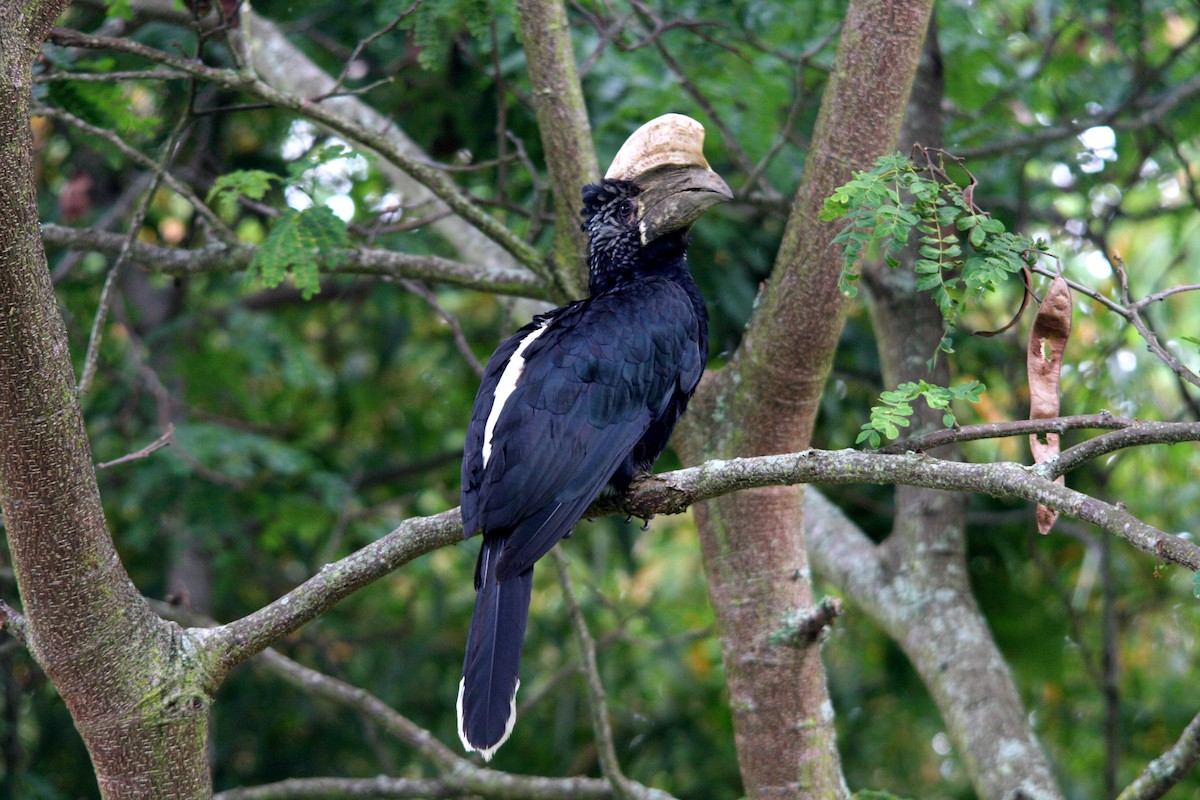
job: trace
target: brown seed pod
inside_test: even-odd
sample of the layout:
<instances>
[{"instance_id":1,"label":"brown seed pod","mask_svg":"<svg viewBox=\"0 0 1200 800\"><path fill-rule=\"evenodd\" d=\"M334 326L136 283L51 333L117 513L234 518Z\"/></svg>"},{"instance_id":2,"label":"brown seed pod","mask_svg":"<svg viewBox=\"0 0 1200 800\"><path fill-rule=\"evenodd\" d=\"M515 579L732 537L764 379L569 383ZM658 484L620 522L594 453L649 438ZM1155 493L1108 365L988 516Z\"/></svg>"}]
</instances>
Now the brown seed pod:
<instances>
[{"instance_id":1,"label":"brown seed pod","mask_svg":"<svg viewBox=\"0 0 1200 800\"><path fill-rule=\"evenodd\" d=\"M607 179L630 180L663 166L697 166L708 170L709 166L703 154L705 130L699 122L683 114L669 113L656 118L642 125L630 136L619 150L605 176Z\"/></svg>"},{"instance_id":2,"label":"brown seed pod","mask_svg":"<svg viewBox=\"0 0 1200 800\"><path fill-rule=\"evenodd\" d=\"M1027 355L1027 369L1030 393L1030 419L1047 419L1059 416L1059 381L1065 349L1071 329L1072 299L1070 290L1065 280L1060 276L1054 279L1040 305L1030 336ZM1035 463L1041 463L1060 454L1059 434L1047 432L1044 443L1037 434L1030 436L1030 446ZM1047 534L1057 517L1057 512L1039 505L1037 511L1038 528L1043 535ZM1056 482L1063 483L1063 477L1059 476Z\"/></svg>"}]
</instances>

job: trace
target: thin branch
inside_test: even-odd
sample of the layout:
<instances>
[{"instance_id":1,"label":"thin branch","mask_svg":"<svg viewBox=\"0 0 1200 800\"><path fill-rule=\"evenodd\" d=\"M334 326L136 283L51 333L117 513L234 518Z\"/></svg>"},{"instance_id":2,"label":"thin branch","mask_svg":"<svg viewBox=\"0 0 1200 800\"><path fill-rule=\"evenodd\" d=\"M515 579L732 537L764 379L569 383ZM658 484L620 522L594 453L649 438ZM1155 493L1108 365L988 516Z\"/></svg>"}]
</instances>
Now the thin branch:
<instances>
[{"instance_id":1,"label":"thin branch","mask_svg":"<svg viewBox=\"0 0 1200 800\"><path fill-rule=\"evenodd\" d=\"M342 70L330 90L314 98L314 103L341 94L350 70L364 49L374 42L397 28L401 22L413 13L421 5L421 0L417 0L413 4L396 16L389 24L360 41L346 60Z\"/></svg>"},{"instance_id":2,"label":"thin branch","mask_svg":"<svg viewBox=\"0 0 1200 800\"><path fill-rule=\"evenodd\" d=\"M90 333L77 390L80 397L87 394L96 371L104 328L113 296L113 289L120 272L129 259L131 249L140 232L141 227L156 190L166 171L189 120L189 114L184 113L180 117L162 145L159 158L155 163L149 184L131 219L128 232L123 238L122 247L105 279ZM188 106L190 110L195 94L194 81L190 90Z\"/></svg>"},{"instance_id":3,"label":"thin branch","mask_svg":"<svg viewBox=\"0 0 1200 800\"><path fill-rule=\"evenodd\" d=\"M6 630L18 643L26 644L26 621L24 616L0 600L0 630Z\"/></svg>"},{"instance_id":4,"label":"thin branch","mask_svg":"<svg viewBox=\"0 0 1200 800\"><path fill-rule=\"evenodd\" d=\"M473 265L437 256L408 254L384 250L363 248L339 253L337 264L321 263L321 271L328 274L362 274L430 281L508 295L544 299L547 293L546 283L529 271L519 267ZM131 248L131 258L151 270L170 275L182 276L210 272L238 272L249 267L255 252L253 245L212 242L200 248L189 249L165 247L134 241ZM121 234L44 223L41 234L46 245L111 254L119 253L125 239Z\"/></svg>"},{"instance_id":5,"label":"thin branch","mask_svg":"<svg viewBox=\"0 0 1200 800\"><path fill-rule=\"evenodd\" d=\"M1137 422L1125 428L1104 434L1069 448L1039 466L1038 471L1052 478L1068 473L1082 464L1111 452L1129 447L1151 444L1170 444L1200 439L1200 423L1156 422Z\"/></svg>"},{"instance_id":6,"label":"thin branch","mask_svg":"<svg viewBox=\"0 0 1200 800\"><path fill-rule=\"evenodd\" d=\"M1094 126L1106 125L1118 130L1142 130L1159 122L1177 107L1200 94L1200 76L1196 76L1178 85L1166 94L1143 105L1140 113L1126 117L1119 117L1137 96L1132 94L1125 106L1093 115L1081 116L1066 124L1052 126L1036 132L1005 141L995 141L974 147L958 148L957 153L962 157L970 159L1007 154L1013 154L1041 148L1048 144L1070 138Z\"/></svg>"},{"instance_id":7,"label":"thin branch","mask_svg":"<svg viewBox=\"0 0 1200 800\"><path fill-rule=\"evenodd\" d=\"M969 441L1035 434L1058 433L1079 429L1121 429L1141 424L1134 420L1113 415L1105 410L1097 414L1068 416L1035 420L1018 420L996 423L988 423L944 429L910 437L878 449L878 453L893 454L908 452L926 452L945 445Z\"/></svg>"},{"instance_id":8,"label":"thin branch","mask_svg":"<svg viewBox=\"0 0 1200 800\"><path fill-rule=\"evenodd\" d=\"M1148 346L1149 350L1161 360L1182 379L1196 387L1200 387L1200 377L1166 350L1141 314L1141 307L1134 304L1131 297L1128 278L1123 259L1118 256L1110 260L1119 280L1123 302L1130 311L1129 319Z\"/></svg>"},{"instance_id":9,"label":"thin branch","mask_svg":"<svg viewBox=\"0 0 1200 800\"><path fill-rule=\"evenodd\" d=\"M607 706L606 695L600 676L596 656L596 644L588 629L586 620L581 609L569 575L569 560L559 547L551 551L559 571L564 597L580 649L582 673L585 679L601 770L612 785L614 795L622 800L633 797L633 793L617 759Z\"/></svg>"},{"instance_id":10,"label":"thin branch","mask_svg":"<svg viewBox=\"0 0 1200 800\"><path fill-rule=\"evenodd\" d=\"M450 328L457 348L468 364L478 377L482 379L484 372L484 367L479 361L471 349L459 321L447 310L440 303L435 293L427 286L420 282L404 279L399 282L406 290L422 298Z\"/></svg>"},{"instance_id":11,"label":"thin branch","mask_svg":"<svg viewBox=\"0 0 1200 800\"><path fill-rule=\"evenodd\" d=\"M377 800L391 798L461 798L462 792L443 781L435 779L414 779L379 776L367 779L343 778L295 778L258 786L231 789L216 794L213 800L327 800L331 798L373 798Z\"/></svg>"},{"instance_id":12,"label":"thin branch","mask_svg":"<svg viewBox=\"0 0 1200 800\"><path fill-rule=\"evenodd\" d=\"M411 747L443 771L451 772L473 769L471 762L455 753L430 733L367 691L302 665L274 650L268 649L258 655L254 663L285 679L308 694L328 700L350 708L379 726L382 730Z\"/></svg>"},{"instance_id":13,"label":"thin branch","mask_svg":"<svg viewBox=\"0 0 1200 800\"><path fill-rule=\"evenodd\" d=\"M168 424L167 430L152 442L139 450L109 461L97 464L96 469L100 470L147 457L153 453L170 445L174 432L174 424Z\"/></svg>"},{"instance_id":14,"label":"thin branch","mask_svg":"<svg viewBox=\"0 0 1200 800\"><path fill-rule=\"evenodd\" d=\"M187 79L191 77L188 73L182 71L167 69L153 69L89 73L53 71L40 73L34 76L34 83L47 83L64 81L95 82L106 82L132 80L178 80Z\"/></svg>"},{"instance_id":15,"label":"thin branch","mask_svg":"<svg viewBox=\"0 0 1200 800\"><path fill-rule=\"evenodd\" d=\"M276 107L290 111L324 126L350 141L356 142L376 152L422 184L464 219L515 257L518 262L549 281L551 273L540 253L497 220L481 210L465 193L442 172L424 164L410 154L402 151L386 133L369 130L358 123L306 98L280 91L247 72L213 68L192 59L182 57L126 39L90 35L63 28L54 28L49 40L61 46L110 50L126 53L179 70L228 89L242 91Z\"/></svg>"},{"instance_id":16,"label":"thin branch","mask_svg":"<svg viewBox=\"0 0 1200 800\"><path fill-rule=\"evenodd\" d=\"M254 661L310 694L347 706L414 749L438 767L440 778L431 781L413 782L392 778L379 778L368 781L335 778L319 779L324 785L309 783L303 787L296 781L224 792L216 797L222 800L245 800L249 798L278 798L338 796L391 797L458 797L466 794L473 795L555 799L565 797L591 798L598 800L633 798L640 800L672 800L669 794L632 782L625 782L630 792L619 795L608 781L588 778L547 778L506 773L478 767L443 744L434 736L367 691L306 667L273 650L266 650ZM403 794L418 785L430 794ZM289 793L280 793L285 784L290 784Z\"/></svg>"},{"instance_id":17,"label":"thin branch","mask_svg":"<svg viewBox=\"0 0 1200 800\"><path fill-rule=\"evenodd\" d=\"M1118 796L1117 800L1155 800L1162 797L1191 771L1200 759L1200 715L1196 715L1186 727L1179 739L1168 751L1148 764L1144 771Z\"/></svg>"}]
</instances>

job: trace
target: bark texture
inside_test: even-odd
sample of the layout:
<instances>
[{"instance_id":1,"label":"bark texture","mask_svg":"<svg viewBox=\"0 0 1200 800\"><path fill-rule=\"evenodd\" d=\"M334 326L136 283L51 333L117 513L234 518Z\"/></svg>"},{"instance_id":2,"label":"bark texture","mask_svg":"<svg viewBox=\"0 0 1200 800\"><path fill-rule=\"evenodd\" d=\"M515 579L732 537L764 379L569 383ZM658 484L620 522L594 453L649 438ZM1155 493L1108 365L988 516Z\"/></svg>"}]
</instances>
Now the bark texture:
<instances>
[{"instance_id":1,"label":"bark texture","mask_svg":"<svg viewBox=\"0 0 1200 800\"><path fill-rule=\"evenodd\" d=\"M163 622L150 611L124 571L106 527L74 379L65 329L54 295L39 232L31 129L29 123L31 68L45 35L67 2L6 4L0 12L0 192L0 505L27 623L25 634L30 651L60 692L88 747L104 798L202 797L210 793L205 748L207 693L188 668L188 637L177 626Z\"/></svg>"},{"instance_id":2,"label":"bark texture","mask_svg":"<svg viewBox=\"0 0 1200 800\"><path fill-rule=\"evenodd\" d=\"M931 9L931 0L898 0L889 4L851 1L840 38L835 66L825 91L804 174L770 281L764 286L741 346L727 367L703 384L677 443L687 460L796 451L808 446L817 408L844 320L844 300L836 287L842 259L831 242L837 226L818 222L818 211L832 191L893 146L904 112ZM813 607L812 588L803 532L802 489L789 487L741 492L696 508L711 596L719 622L741 771L748 798L835 798L846 797L819 644L795 648L770 645L770 637L787 614Z\"/></svg>"}]
</instances>

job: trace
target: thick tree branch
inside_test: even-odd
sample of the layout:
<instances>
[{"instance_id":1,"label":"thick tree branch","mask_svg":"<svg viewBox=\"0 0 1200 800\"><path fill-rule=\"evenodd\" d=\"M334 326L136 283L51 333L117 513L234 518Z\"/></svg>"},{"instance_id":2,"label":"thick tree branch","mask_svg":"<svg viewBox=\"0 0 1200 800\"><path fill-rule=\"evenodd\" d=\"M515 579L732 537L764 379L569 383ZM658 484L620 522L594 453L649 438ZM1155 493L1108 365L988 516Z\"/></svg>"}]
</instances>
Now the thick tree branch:
<instances>
[{"instance_id":1,"label":"thick tree branch","mask_svg":"<svg viewBox=\"0 0 1200 800\"><path fill-rule=\"evenodd\" d=\"M322 271L328 274L360 274L419 280L516 296L544 299L547 294L547 283L526 269L496 264L489 266L469 264L436 256L410 254L371 248L362 248L340 254L345 257L336 265L322 264ZM254 245L212 242L200 248L186 249L159 246L135 240L131 249L131 258L154 271L180 276L205 272L234 272L248 269L255 252ZM41 228L43 241L48 245L114 255L119 253L125 239L123 235L99 230L44 224Z\"/></svg>"},{"instance_id":2,"label":"thick tree branch","mask_svg":"<svg viewBox=\"0 0 1200 800\"><path fill-rule=\"evenodd\" d=\"M1043 504L1067 516L1090 522L1158 559L1200 570L1200 547L1147 524L1124 509L1062 486L1038 474L1035 468L1008 462L973 464L942 460L919 454L888 455L848 450L834 451L808 450L797 453L712 461L694 467L646 477L636 482L624 499L596 501L585 516L589 518L622 513L648 518L658 514L680 513L696 503L747 489L802 484L891 483L953 491L975 492ZM461 541L461 519L457 508L433 516L409 519L379 540L334 563L271 604L243 618L212 630L204 636L205 643L226 669L244 661L312 619L348 595L423 554Z\"/></svg>"}]
</instances>

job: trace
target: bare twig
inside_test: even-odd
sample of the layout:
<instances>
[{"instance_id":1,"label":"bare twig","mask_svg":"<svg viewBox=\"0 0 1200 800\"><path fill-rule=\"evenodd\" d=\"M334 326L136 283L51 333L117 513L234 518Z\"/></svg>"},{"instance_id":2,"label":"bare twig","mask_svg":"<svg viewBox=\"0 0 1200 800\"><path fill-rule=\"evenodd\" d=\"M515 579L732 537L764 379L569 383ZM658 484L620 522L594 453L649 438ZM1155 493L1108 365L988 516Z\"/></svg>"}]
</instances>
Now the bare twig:
<instances>
[{"instance_id":1,"label":"bare twig","mask_svg":"<svg viewBox=\"0 0 1200 800\"><path fill-rule=\"evenodd\" d=\"M190 118L187 113L181 115L163 144L148 187L131 220L121 249L107 275L102 288L96 313L94 317L77 391L80 396L87 394L95 374L104 327L113 296L112 292L118 276L124 265L129 259L133 244L137 237L158 185L164 174ZM189 109L194 98L194 82L189 99Z\"/></svg>"},{"instance_id":2,"label":"bare twig","mask_svg":"<svg viewBox=\"0 0 1200 800\"><path fill-rule=\"evenodd\" d=\"M174 431L174 424L168 424L167 430L152 442L139 450L113 460L96 464L97 470L106 469L117 465L144 458L161 449L170 445Z\"/></svg>"},{"instance_id":3,"label":"bare twig","mask_svg":"<svg viewBox=\"0 0 1200 800\"><path fill-rule=\"evenodd\" d=\"M436 295L428 286L416 281L403 279L399 282L405 289L422 298L450 328L457 348L468 364L478 377L483 378L484 368L472 351L458 320L440 304Z\"/></svg>"},{"instance_id":4,"label":"bare twig","mask_svg":"<svg viewBox=\"0 0 1200 800\"><path fill-rule=\"evenodd\" d=\"M879 448L877 452L889 454L908 452L926 452L945 445L969 441L1048 433L1062 433L1069 430L1086 429L1121 429L1140 424L1136 421L1104 411L1097 414L1068 416L1036 420L1016 420L1007 422L979 424L945 429L910 437Z\"/></svg>"},{"instance_id":5,"label":"bare twig","mask_svg":"<svg viewBox=\"0 0 1200 800\"><path fill-rule=\"evenodd\" d=\"M413 13L421 5L421 0L417 0L383 28L360 40L345 62L342 70L335 81L333 87L319 96L313 98L311 102L319 102L342 93L342 88L348 76L350 70L364 49L371 44L397 28L401 22Z\"/></svg>"},{"instance_id":6,"label":"bare twig","mask_svg":"<svg viewBox=\"0 0 1200 800\"><path fill-rule=\"evenodd\" d=\"M618 761L613 741L611 722L609 718L605 690L602 683L596 658L596 644L588 629L586 620L581 609L569 575L569 560L560 547L551 551L558 568L564 596L580 649L582 672L586 683L593 727L602 774L612 783L614 795L622 800L632 797L632 793Z\"/></svg>"},{"instance_id":7,"label":"bare twig","mask_svg":"<svg viewBox=\"0 0 1200 800\"><path fill-rule=\"evenodd\" d=\"M1150 351L1182 379L1200 389L1200 377L1166 350L1160 343L1156 334L1149 326L1141 313L1141 306L1134 303L1130 294L1128 277L1123 260L1119 255L1110 260L1118 277L1121 290L1122 300L1129 313L1127 317L1146 343Z\"/></svg>"}]
</instances>

